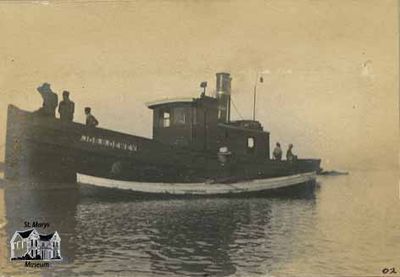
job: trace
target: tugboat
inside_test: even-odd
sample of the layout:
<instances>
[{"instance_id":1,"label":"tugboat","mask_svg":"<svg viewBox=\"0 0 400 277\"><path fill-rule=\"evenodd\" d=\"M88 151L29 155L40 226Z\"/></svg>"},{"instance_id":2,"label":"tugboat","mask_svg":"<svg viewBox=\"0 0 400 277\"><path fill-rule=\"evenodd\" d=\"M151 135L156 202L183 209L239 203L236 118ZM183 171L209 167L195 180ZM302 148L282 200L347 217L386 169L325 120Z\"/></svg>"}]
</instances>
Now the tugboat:
<instances>
[{"instance_id":1,"label":"tugboat","mask_svg":"<svg viewBox=\"0 0 400 277\"><path fill-rule=\"evenodd\" d=\"M153 139L146 138L97 127L91 127L75 122L66 122L56 118L38 116L32 112L24 111L12 105L8 107L5 164L5 178L11 180L28 179L48 183L86 183L108 187L113 187L147 193L185 194L206 195L256 192L292 186L314 180L317 172L320 171L320 159L274 160L270 158L270 135L257 120L231 120L231 77L229 73L216 73L216 97L207 96L203 92L199 98L168 99L147 103L147 107L153 111Z\"/></svg>"}]
</instances>

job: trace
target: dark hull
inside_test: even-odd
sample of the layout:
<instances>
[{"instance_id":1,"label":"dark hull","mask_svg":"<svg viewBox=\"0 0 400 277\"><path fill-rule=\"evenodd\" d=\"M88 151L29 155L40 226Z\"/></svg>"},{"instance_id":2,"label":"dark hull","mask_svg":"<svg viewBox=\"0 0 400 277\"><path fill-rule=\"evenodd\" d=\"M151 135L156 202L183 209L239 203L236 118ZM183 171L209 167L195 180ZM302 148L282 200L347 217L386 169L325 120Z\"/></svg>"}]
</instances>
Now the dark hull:
<instances>
[{"instance_id":1,"label":"dark hull","mask_svg":"<svg viewBox=\"0 0 400 277\"><path fill-rule=\"evenodd\" d=\"M33 113L22 111L13 106L9 106L7 122L6 159L5 178L10 179L28 178L43 181L50 181L75 182L77 173L119 180L146 182L177 182L182 183L205 182L216 182L227 183L283 176L309 172L317 172L320 168L320 160L298 160L294 162L280 161L275 161L267 159L253 159L232 155L225 164L221 164L216 153L194 151L188 148L176 147L159 143L153 140L100 128L90 128L78 123L69 123L63 122L58 119L39 117Z\"/></svg>"}]
</instances>

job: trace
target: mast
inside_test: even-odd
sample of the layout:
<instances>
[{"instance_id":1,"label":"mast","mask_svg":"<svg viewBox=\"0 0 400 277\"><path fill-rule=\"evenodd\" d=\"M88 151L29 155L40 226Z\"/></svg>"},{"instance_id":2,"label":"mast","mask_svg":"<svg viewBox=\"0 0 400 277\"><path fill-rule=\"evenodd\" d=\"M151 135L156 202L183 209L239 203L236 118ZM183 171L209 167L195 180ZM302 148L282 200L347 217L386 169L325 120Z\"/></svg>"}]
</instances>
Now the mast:
<instances>
[{"instance_id":1,"label":"mast","mask_svg":"<svg viewBox=\"0 0 400 277\"><path fill-rule=\"evenodd\" d=\"M256 90L257 86L255 83L253 94L253 118L252 116L253 121L255 121L255 117L256 101Z\"/></svg>"},{"instance_id":2,"label":"mast","mask_svg":"<svg viewBox=\"0 0 400 277\"><path fill-rule=\"evenodd\" d=\"M263 73L261 73L257 74L257 75L254 87L253 94L253 116L252 118L254 122L255 120L256 104L257 91L257 87L258 79L260 83L263 83L263 78L262 76L258 77Z\"/></svg>"}]
</instances>

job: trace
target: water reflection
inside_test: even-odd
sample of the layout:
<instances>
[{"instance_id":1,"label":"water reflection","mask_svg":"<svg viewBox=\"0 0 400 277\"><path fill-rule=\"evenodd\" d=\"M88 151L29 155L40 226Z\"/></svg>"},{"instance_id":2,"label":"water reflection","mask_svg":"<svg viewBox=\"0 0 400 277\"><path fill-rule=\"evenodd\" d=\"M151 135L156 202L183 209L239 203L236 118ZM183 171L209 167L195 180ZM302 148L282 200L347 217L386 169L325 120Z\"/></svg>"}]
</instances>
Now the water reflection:
<instances>
[{"instance_id":1,"label":"water reflection","mask_svg":"<svg viewBox=\"0 0 400 277\"><path fill-rule=\"evenodd\" d=\"M112 274L134 272L142 274L184 275L195 276L215 275L224 276L233 274L240 270L246 273L256 273L265 272L266 267L273 265L276 260L288 258L278 254L282 248L291 248L284 241L291 242L301 219L298 212L307 213L314 206L315 198L300 199L276 198L168 200L160 201L117 201L118 197L112 194L92 197L87 192L78 209L78 228L81 232L76 238L80 243L77 252L80 259L85 261L86 272L93 274L104 272ZM276 218L285 217L285 223ZM95 264L101 260L101 267ZM101 203L94 200L101 199Z\"/></svg>"},{"instance_id":2,"label":"water reflection","mask_svg":"<svg viewBox=\"0 0 400 277\"><path fill-rule=\"evenodd\" d=\"M162 275L177 276L260 276L271 275L275 276L366 275L380 275L382 267L395 266L400 258L398 248L400 221L398 194L398 172L367 172L363 171L346 176L321 178L321 187L308 197L273 197L226 199L156 200L138 199L129 194L109 190L105 191L82 186L76 189L69 189L61 187L51 189L35 188L12 184L0 190L0 271L3 275L80 276L87 275L157 276ZM49 269L37 270L24 268L21 264L10 263L8 250L10 238L15 229L20 229L27 220L50 221L52 230L59 230L62 240L62 254L65 260L60 264L56 264Z\"/></svg>"},{"instance_id":3,"label":"water reflection","mask_svg":"<svg viewBox=\"0 0 400 277\"><path fill-rule=\"evenodd\" d=\"M44 222L50 222L51 228L46 231L58 230L62 239L62 254L65 260L49 269L27 271L22 265L6 272L40 273L46 275L123 275L218 276L260 274L272 272L283 263L287 263L293 256L293 250L299 235L305 227L313 224L315 205L315 194L304 198L271 197L261 198L164 200L139 200L120 192L94 189L88 185L73 189L64 187L48 189L39 188L28 189L24 186L8 186L4 191L7 224L5 229L7 236L2 241L3 249L7 249L9 239L14 231L21 228L26 220Z\"/></svg>"}]
</instances>

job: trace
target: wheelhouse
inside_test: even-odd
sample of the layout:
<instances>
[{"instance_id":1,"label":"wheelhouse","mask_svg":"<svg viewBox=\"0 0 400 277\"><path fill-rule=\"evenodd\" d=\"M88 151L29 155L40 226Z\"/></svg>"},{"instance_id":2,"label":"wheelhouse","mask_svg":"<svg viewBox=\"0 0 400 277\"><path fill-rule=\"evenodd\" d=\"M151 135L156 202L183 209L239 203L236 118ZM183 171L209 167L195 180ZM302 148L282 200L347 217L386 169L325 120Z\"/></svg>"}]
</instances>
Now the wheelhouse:
<instances>
[{"instance_id":1,"label":"wheelhouse","mask_svg":"<svg viewBox=\"0 0 400 277\"><path fill-rule=\"evenodd\" d=\"M181 147L188 147L197 150L215 152L226 151L236 155L264 158L269 158L269 133L264 131L262 125L257 121L250 120L230 121L230 86L231 79L228 73L217 73L217 88L216 97L210 97L203 94L198 98L186 98L168 99L147 103L148 107L153 110L153 139L165 144Z\"/></svg>"}]
</instances>

